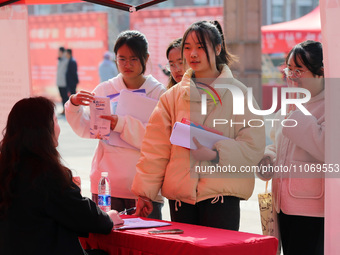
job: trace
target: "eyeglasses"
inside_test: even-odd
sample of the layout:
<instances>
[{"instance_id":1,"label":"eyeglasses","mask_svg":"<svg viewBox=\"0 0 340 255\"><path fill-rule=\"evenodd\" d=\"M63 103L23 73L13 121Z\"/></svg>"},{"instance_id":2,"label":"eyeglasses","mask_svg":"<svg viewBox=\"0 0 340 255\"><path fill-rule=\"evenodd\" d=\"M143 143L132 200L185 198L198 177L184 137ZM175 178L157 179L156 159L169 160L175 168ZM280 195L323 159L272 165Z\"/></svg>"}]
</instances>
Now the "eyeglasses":
<instances>
[{"instance_id":1,"label":"eyeglasses","mask_svg":"<svg viewBox=\"0 0 340 255\"><path fill-rule=\"evenodd\" d=\"M303 71L297 70L299 69L293 70L288 69L290 68L284 68L283 70L286 76L289 77L295 76L297 78L301 78L304 73L309 72L309 70Z\"/></svg>"},{"instance_id":2,"label":"eyeglasses","mask_svg":"<svg viewBox=\"0 0 340 255\"><path fill-rule=\"evenodd\" d=\"M176 69L174 68L181 69L183 68L183 61L181 60L177 60L179 61L168 63L167 62L166 69L169 71Z\"/></svg>"},{"instance_id":3,"label":"eyeglasses","mask_svg":"<svg viewBox=\"0 0 340 255\"><path fill-rule=\"evenodd\" d=\"M125 66L128 62L131 66L135 66L138 62L139 64L139 59L137 58L126 59L124 58L120 58L116 59L117 64L121 66Z\"/></svg>"}]
</instances>

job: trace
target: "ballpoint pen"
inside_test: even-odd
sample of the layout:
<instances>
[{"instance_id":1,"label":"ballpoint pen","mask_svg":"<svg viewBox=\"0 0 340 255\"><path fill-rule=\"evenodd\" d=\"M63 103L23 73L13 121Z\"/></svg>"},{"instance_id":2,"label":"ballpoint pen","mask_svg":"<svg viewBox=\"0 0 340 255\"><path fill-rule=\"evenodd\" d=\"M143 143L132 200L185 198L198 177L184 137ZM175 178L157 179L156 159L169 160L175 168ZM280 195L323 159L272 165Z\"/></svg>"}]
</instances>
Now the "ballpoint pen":
<instances>
[{"instance_id":1,"label":"ballpoint pen","mask_svg":"<svg viewBox=\"0 0 340 255\"><path fill-rule=\"evenodd\" d=\"M118 213L118 215L124 215L128 212L136 210L136 207L131 207L133 208L126 209Z\"/></svg>"}]
</instances>

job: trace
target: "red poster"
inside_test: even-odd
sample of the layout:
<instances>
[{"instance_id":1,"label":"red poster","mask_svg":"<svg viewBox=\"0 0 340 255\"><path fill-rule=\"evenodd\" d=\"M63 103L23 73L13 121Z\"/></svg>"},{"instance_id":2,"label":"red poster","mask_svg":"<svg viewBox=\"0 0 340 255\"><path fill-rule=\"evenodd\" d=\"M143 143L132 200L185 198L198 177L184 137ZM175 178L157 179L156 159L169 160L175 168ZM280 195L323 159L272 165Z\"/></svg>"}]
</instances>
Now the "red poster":
<instances>
[{"instance_id":1,"label":"red poster","mask_svg":"<svg viewBox=\"0 0 340 255\"><path fill-rule=\"evenodd\" d=\"M0 108L0 141L2 138L2 131L6 124L9 113L15 103L25 97L29 97L31 92L30 75L28 40L27 17L28 19L27 7L23 5L15 6L8 5L0 8L0 29L1 33L0 46Z\"/></svg>"},{"instance_id":2,"label":"red poster","mask_svg":"<svg viewBox=\"0 0 340 255\"><path fill-rule=\"evenodd\" d=\"M201 7L197 8L163 9L144 10L130 14L130 28L142 32L147 38L149 45L150 59L148 65L148 72L152 74L152 75L166 86L168 78L162 71L158 64L165 66L167 62L166 55L166 50L170 42L175 39L183 36L186 29L193 23L200 20L218 20L223 26L223 7Z\"/></svg>"},{"instance_id":3,"label":"red poster","mask_svg":"<svg viewBox=\"0 0 340 255\"><path fill-rule=\"evenodd\" d=\"M108 50L108 34L107 13L75 13L69 14L41 16L29 16L29 32L30 42L31 60L32 80L33 94L52 97L56 100L60 100L56 82L56 78L58 50L61 46L72 49L74 57L78 65L78 70L79 82L77 90L81 89L92 90L99 84L98 65L102 59L104 52Z\"/></svg>"}]
</instances>

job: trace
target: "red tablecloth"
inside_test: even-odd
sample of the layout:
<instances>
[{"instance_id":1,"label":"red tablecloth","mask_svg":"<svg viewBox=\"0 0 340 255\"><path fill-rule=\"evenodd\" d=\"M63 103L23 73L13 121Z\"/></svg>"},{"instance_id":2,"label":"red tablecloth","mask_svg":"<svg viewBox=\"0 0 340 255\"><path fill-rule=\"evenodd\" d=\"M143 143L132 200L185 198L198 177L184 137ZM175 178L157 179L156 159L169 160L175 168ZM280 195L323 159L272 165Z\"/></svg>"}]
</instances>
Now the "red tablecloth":
<instances>
[{"instance_id":1,"label":"red tablecloth","mask_svg":"<svg viewBox=\"0 0 340 255\"><path fill-rule=\"evenodd\" d=\"M94 234L90 234L89 238L79 238L82 244L84 249L101 249L107 251L111 255L122 254L135 255L167 255L165 254L177 255L181 254L186 255L239 255L275 255L278 243L277 239L273 237L213 228L198 226L194 225L171 222L172 226L160 227L151 229L169 229L178 228L184 230L184 234L175 234L153 235L147 234L150 229L114 230L108 235Z\"/></svg>"}]
</instances>

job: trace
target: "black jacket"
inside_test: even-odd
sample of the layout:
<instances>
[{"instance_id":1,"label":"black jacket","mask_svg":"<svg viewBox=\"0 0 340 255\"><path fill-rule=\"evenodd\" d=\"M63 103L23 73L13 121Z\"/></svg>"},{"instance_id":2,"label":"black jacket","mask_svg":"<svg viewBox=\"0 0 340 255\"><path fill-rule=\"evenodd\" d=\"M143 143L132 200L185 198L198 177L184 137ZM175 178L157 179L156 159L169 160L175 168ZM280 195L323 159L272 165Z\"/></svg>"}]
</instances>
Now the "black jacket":
<instances>
[{"instance_id":1,"label":"black jacket","mask_svg":"<svg viewBox=\"0 0 340 255\"><path fill-rule=\"evenodd\" d=\"M68 88L71 89L75 89L77 85L79 82L77 71L77 65L76 61L72 58L70 58L68 64L66 74L66 83Z\"/></svg>"},{"instance_id":2,"label":"black jacket","mask_svg":"<svg viewBox=\"0 0 340 255\"><path fill-rule=\"evenodd\" d=\"M16 184L20 188L16 190L17 197L14 200L8 214L8 218L0 219L0 254L3 255L69 255L81 255L85 254L78 240L78 236L87 237L89 233L96 233L109 234L113 226L113 222L107 214L99 209L93 201L87 198L81 197L80 190L74 183L71 188L61 190L53 181L49 182L36 180L33 184L26 181L19 182Z\"/></svg>"}]
</instances>

